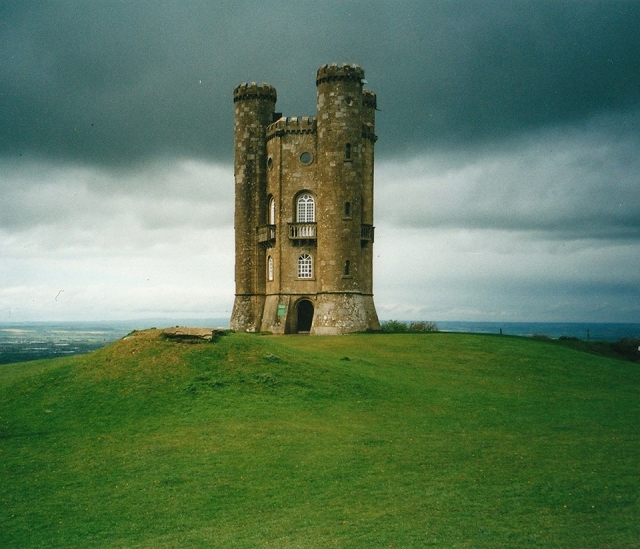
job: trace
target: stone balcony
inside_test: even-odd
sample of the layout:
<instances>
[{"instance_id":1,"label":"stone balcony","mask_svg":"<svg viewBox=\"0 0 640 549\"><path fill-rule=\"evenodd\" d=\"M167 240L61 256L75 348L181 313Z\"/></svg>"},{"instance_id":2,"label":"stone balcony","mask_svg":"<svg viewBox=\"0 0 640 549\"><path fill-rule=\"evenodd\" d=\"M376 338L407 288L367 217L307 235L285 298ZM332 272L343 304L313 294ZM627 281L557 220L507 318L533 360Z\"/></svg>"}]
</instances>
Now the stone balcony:
<instances>
[{"instance_id":1,"label":"stone balcony","mask_svg":"<svg viewBox=\"0 0 640 549\"><path fill-rule=\"evenodd\" d=\"M317 226L315 222L313 223L288 223L289 231L289 240L317 240Z\"/></svg>"},{"instance_id":2,"label":"stone balcony","mask_svg":"<svg viewBox=\"0 0 640 549\"><path fill-rule=\"evenodd\" d=\"M361 242L374 242L374 237L375 228L373 225L363 224L361 226Z\"/></svg>"}]
</instances>

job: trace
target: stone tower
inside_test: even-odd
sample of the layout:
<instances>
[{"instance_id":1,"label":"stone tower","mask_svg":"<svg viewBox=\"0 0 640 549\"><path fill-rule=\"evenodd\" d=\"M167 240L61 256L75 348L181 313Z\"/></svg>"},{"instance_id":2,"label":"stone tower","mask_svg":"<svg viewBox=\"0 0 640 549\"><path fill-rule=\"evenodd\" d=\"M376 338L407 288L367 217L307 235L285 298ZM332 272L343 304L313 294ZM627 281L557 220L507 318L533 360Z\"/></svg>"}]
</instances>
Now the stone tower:
<instances>
[{"instance_id":1,"label":"stone tower","mask_svg":"<svg viewBox=\"0 0 640 549\"><path fill-rule=\"evenodd\" d=\"M317 117L284 117L275 112L276 90L268 84L242 84L234 90L235 118L235 270L236 294L230 327L234 330L285 333L338 334L380 328L372 293L373 229L373 192L376 95L363 89L364 70L356 65L323 65L317 72Z\"/></svg>"}]
</instances>

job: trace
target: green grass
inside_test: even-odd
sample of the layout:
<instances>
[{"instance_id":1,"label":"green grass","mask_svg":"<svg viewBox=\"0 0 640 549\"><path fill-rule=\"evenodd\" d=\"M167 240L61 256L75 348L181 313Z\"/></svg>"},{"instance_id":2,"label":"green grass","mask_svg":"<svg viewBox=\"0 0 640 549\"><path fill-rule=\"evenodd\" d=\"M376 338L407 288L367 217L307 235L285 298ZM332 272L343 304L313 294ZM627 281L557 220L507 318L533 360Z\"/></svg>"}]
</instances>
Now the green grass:
<instances>
[{"instance_id":1,"label":"green grass","mask_svg":"<svg viewBox=\"0 0 640 549\"><path fill-rule=\"evenodd\" d=\"M640 369L637 364L600 357L540 341L519 338L453 334L365 334L337 337L275 337L232 334L213 344L186 344L162 340L158 331L146 331L84 356L1 366L0 379L0 548L225 548L520 547L607 548L640 546Z\"/></svg>"}]
</instances>

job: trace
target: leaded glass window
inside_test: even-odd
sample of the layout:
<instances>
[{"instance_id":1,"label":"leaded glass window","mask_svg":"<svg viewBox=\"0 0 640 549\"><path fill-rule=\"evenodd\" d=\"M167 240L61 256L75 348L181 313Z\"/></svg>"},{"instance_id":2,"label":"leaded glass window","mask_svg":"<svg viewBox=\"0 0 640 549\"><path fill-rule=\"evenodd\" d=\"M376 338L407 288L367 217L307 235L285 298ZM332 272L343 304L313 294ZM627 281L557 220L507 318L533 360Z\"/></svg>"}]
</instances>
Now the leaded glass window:
<instances>
[{"instance_id":1,"label":"leaded glass window","mask_svg":"<svg viewBox=\"0 0 640 549\"><path fill-rule=\"evenodd\" d=\"M315 206L314 199L312 195L308 193L304 193L298 197L297 204L297 223L310 223L315 222Z\"/></svg>"},{"instance_id":2,"label":"leaded glass window","mask_svg":"<svg viewBox=\"0 0 640 549\"><path fill-rule=\"evenodd\" d=\"M298 278L304 278L308 279L312 278L312 257L306 253L299 256L298 261Z\"/></svg>"}]
</instances>

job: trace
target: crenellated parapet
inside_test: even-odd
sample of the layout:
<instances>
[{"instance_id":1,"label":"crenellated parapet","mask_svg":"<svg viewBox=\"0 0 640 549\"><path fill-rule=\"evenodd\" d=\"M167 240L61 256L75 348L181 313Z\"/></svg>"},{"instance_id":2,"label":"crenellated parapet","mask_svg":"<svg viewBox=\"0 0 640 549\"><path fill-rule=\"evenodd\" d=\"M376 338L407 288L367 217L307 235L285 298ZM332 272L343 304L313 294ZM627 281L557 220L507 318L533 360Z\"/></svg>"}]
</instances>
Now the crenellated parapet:
<instances>
[{"instance_id":1,"label":"crenellated parapet","mask_svg":"<svg viewBox=\"0 0 640 549\"><path fill-rule=\"evenodd\" d=\"M318 69L316 79L316 85L330 81L354 81L362 83L364 79L364 69L358 65L345 63L341 65L334 63L329 65L325 64Z\"/></svg>"},{"instance_id":2,"label":"crenellated parapet","mask_svg":"<svg viewBox=\"0 0 640 549\"><path fill-rule=\"evenodd\" d=\"M363 96L362 100L363 102L363 106L368 107L375 109L377 108L377 100L376 95L373 91L369 90L363 90Z\"/></svg>"},{"instance_id":3,"label":"crenellated parapet","mask_svg":"<svg viewBox=\"0 0 640 549\"><path fill-rule=\"evenodd\" d=\"M267 140L287 134L314 134L317 130L317 121L315 116L303 116L301 117L283 117L269 125L267 128L266 135Z\"/></svg>"},{"instance_id":4,"label":"crenellated parapet","mask_svg":"<svg viewBox=\"0 0 640 549\"><path fill-rule=\"evenodd\" d=\"M266 83L258 84L254 82L246 83L241 84L234 89L233 98L234 103L240 101L252 99L260 99L271 100L276 103L277 97L277 93L275 87Z\"/></svg>"}]
</instances>

